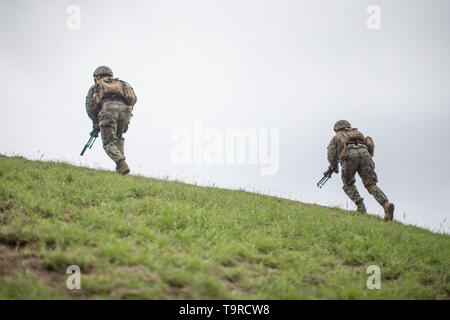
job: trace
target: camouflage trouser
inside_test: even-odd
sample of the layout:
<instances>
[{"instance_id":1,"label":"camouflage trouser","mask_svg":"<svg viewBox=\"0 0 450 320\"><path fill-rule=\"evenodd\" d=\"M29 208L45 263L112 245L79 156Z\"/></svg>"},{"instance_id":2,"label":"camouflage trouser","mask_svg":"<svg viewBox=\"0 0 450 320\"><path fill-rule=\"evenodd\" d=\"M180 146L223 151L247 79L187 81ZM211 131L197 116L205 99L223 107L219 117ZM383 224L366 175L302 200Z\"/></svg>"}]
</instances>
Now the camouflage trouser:
<instances>
[{"instance_id":1,"label":"camouflage trouser","mask_svg":"<svg viewBox=\"0 0 450 320\"><path fill-rule=\"evenodd\" d=\"M104 103L99 115L99 123L103 144L104 149L109 157L118 164L121 160L125 160L124 149L124 138L121 136L127 131L131 116L132 107L128 106L124 103L120 101L110 101Z\"/></svg>"},{"instance_id":2,"label":"camouflage trouser","mask_svg":"<svg viewBox=\"0 0 450 320\"><path fill-rule=\"evenodd\" d=\"M341 165L343 185L344 183L343 189L350 199L356 204L363 202L363 197L362 199L355 185L355 175L357 171L365 187L369 193L373 195L377 202L381 205L388 201L388 199L381 189L375 184L378 182L376 173L374 172L375 165L367 149L363 148L353 149L349 145L348 154L348 159L342 161Z\"/></svg>"}]
</instances>

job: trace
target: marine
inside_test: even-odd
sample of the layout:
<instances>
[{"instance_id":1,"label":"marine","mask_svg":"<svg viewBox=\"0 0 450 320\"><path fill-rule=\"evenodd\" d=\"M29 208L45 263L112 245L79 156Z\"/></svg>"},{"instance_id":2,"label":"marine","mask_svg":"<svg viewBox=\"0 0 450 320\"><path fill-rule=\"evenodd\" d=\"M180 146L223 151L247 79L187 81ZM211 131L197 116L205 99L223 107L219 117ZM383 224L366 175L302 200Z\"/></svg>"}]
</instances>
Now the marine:
<instances>
[{"instance_id":1,"label":"marine","mask_svg":"<svg viewBox=\"0 0 450 320\"><path fill-rule=\"evenodd\" d=\"M133 89L127 82L113 77L113 72L108 66L100 66L94 71L93 75L95 84L90 88L86 97L86 111L93 123L93 128L98 129L101 133L103 147L106 153L116 164L116 172L125 175L130 172L124 152L124 141L123 134L127 132L131 117L134 105L137 99Z\"/></svg>"},{"instance_id":2,"label":"marine","mask_svg":"<svg viewBox=\"0 0 450 320\"><path fill-rule=\"evenodd\" d=\"M363 200L358 191L355 185L355 174L358 173L362 180L363 184L368 191L383 208L385 213L384 218L387 221L393 220L394 214L394 204L390 202L385 194L377 185L378 179L374 169L376 168L372 158L374 154L374 144L371 137L366 137L356 128L352 128L349 122L345 120L340 120L335 123L334 130L336 134L331 140L327 149L327 157L330 164L329 169L338 174L339 170L339 161L341 165L341 175L343 183L343 189L346 194L355 204L358 212L366 213L366 209Z\"/></svg>"}]
</instances>

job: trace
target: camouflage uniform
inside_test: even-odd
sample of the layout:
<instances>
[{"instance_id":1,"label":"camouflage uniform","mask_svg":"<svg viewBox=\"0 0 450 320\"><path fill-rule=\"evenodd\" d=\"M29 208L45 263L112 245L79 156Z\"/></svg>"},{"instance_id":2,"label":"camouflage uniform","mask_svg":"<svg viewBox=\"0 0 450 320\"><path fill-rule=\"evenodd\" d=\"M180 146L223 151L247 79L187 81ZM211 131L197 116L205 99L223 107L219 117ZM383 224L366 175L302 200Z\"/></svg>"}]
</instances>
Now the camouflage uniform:
<instances>
[{"instance_id":1,"label":"camouflage uniform","mask_svg":"<svg viewBox=\"0 0 450 320\"><path fill-rule=\"evenodd\" d=\"M389 203L387 196L383 192L377 185L378 180L375 171L375 165L370 153L365 139L359 143L349 142L346 143L342 135L345 130L355 130L363 137L361 133L355 129L343 129L337 131L335 136L333 137L328 146L327 158L330 164L330 169L337 173L338 171L338 162L341 162L343 189L347 195L358 207L358 211L365 212L364 202L355 185L355 175L357 171L365 187L369 193L373 195L377 202L384 207L386 212L386 206L392 205L387 209L393 211L393 205ZM344 144L346 144L346 151L341 151L345 148ZM393 220L390 216L388 220Z\"/></svg>"},{"instance_id":2,"label":"camouflage uniform","mask_svg":"<svg viewBox=\"0 0 450 320\"><path fill-rule=\"evenodd\" d=\"M99 120L99 123L104 149L110 158L118 164L120 161L125 160L124 149L124 139L122 135L127 131L131 116L132 107L127 105L121 101L109 101L104 103L98 116Z\"/></svg>"},{"instance_id":3,"label":"camouflage uniform","mask_svg":"<svg viewBox=\"0 0 450 320\"><path fill-rule=\"evenodd\" d=\"M125 163L124 144L123 134L128 130L128 127L132 114L133 107L127 105L124 101L117 99L103 99L97 106L94 101L94 94L96 90L96 86L94 84L89 90L86 99L86 111L93 122L93 126L100 129L104 149L107 154L116 164L116 170L118 170L121 163Z\"/></svg>"}]
</instances>

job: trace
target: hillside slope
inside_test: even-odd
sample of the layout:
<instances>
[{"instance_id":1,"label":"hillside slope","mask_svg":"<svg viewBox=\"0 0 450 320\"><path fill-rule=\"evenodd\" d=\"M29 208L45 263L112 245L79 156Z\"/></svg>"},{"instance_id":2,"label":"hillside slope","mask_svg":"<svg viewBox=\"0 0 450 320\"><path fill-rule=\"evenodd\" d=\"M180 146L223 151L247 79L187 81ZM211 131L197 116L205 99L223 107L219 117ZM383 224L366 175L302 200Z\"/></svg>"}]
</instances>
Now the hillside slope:
<instances>
[{"instance_id":1,"label":"hillside slope","mask_svg":"<svg viewBox=\"0 0 450 320\"><path fill-rule=\"evenodd\" d=\"M0 156L0 299L89 298L204 299L450 299L450 237L393 221L387 223L378 217L239 191L202 187L135 176L120 176L113 172L88 169L61 163L30 161L23 158ZM78 265L81 269L81 290L67 290L68 265ZM369 265L379 265L381 272L381 290L369 290L366 286Z\"/></svg>"}]
</instances>

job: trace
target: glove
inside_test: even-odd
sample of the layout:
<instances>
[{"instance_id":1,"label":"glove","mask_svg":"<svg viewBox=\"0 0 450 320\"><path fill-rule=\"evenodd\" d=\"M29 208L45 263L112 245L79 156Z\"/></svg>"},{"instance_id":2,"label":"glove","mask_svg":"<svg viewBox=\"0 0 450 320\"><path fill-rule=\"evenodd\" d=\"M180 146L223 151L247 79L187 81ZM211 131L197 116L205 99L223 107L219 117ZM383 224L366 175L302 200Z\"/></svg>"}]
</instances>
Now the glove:
<instances>
[{"instance_id":1,"label":"glove","mask_svg":"<svg viewBox=\"0 0 450 320\"><path fill-rule=\"evenodd\" d=\"M99 126L98 124L94 124L93 126L93 130L91 131L91 135L95 136L93 137L98 137L100 130Z\"/></svg>"},{"instance_id":2,"label":"glove","mask_svg":"<svg viewBox=\"0 0 450 320\"><path fill-rule=\"evenodd\" d=\"M334 168L330 166L327 170L327 171L324 172L323 175L328 175L333 172L337 174L339 171L338 167Z\"/></svg>"}]
</instances>

